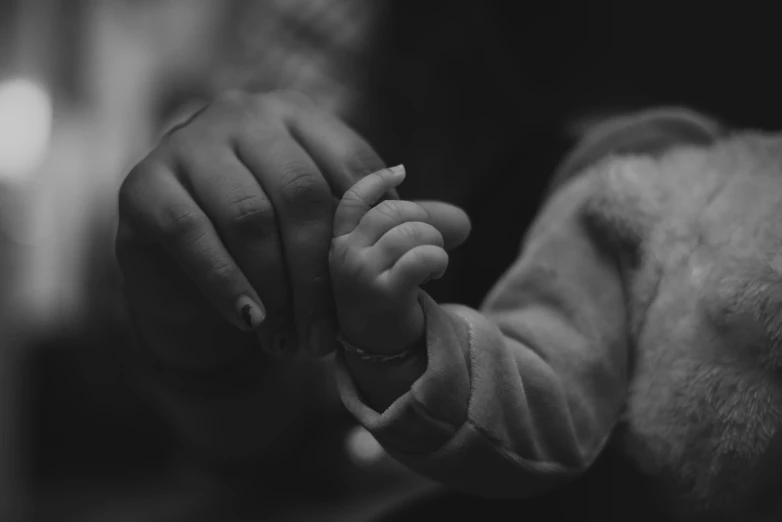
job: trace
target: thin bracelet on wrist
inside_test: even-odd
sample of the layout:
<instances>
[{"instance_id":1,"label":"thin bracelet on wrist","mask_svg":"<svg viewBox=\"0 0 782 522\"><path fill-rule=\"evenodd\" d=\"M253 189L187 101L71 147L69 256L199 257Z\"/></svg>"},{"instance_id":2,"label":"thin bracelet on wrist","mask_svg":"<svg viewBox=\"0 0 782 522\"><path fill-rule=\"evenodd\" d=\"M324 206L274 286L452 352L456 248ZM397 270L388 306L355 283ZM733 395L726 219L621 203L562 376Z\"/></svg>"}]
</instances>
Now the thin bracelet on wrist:
<instances>
[{"instance_id":1,"label":"thin bracelet on wrist","mask_svg":"<svg viewBox=\"0 0 782 522\"><path fill-rule=\"evenodd\" d=\"M342 346L345 351L352 354L361 360L376 363L386 363L398 361L407 358L419 350L418 343L415 343L411 346L397 353L391 354L385 354L373 353L365 350L354 345L347 340L341 332L337 334L337 340Z\"/></svg>"}]
</instances>

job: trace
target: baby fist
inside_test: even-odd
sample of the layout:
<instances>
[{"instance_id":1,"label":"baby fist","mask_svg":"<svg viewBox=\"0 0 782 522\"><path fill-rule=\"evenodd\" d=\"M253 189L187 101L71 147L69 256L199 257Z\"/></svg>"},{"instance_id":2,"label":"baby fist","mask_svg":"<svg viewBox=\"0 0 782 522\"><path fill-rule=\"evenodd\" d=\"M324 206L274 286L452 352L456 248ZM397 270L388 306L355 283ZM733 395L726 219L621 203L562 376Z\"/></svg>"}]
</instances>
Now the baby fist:
<instances>
[{"instance_id":1,"label":"baby fist","mask_svg":"<svg viewBox=\"0 0 782 522\"><path fill-rule=\"evenodd\" d=\"M404 180L405 172L402 166L379 171L363 178L345 193L334 216L334 234L330 256L331 276L340 325L343 335L358 346L374 352L389 353L402 350L417 340L423 333L424 323L423 313L417 299L419 286L427 280L441 277L448 266L448 255L444 249L444 240L439 230L427 222L427 209L411 201L387 200L377 203L387 191L399 185Z\"/></svg>"}]
</instances>

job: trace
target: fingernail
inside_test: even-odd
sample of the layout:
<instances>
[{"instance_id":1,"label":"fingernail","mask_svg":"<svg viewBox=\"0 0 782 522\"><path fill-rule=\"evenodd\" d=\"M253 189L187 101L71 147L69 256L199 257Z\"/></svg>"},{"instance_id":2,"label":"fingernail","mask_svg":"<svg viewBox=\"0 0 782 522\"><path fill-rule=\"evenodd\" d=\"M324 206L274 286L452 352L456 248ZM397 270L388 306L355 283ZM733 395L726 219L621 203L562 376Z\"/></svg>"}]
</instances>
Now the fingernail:
<instances>
[{"instance_id":1,"label":"fingernail","mask_svg":"<svg viewBox=\"0 0 782 522\"><path fill-rule=\"evenodd\" d=\"M393 167L390 167L388 170L392 175L393 178L398 178L403 177L406 175L406 171L405 166L401 164Z\"/></svg>"},{"instance_id":2,"label":"fingernail","mask_svg":"<svg viewBox=\"0 0 782 522\"><path fill-rule=\"evenodd\" d=\"M264 320L266 315L264 310L250 298L246 296L241 296L237 301L237 311L243 322L249 330L255 330Z\"/></svg>"},{"instance_id":3,"label":"fingernail","mask_svg":"<svg viewBox=\"0 0 782 522\"><path fill-rule=\"evenodd\" d=\"M324 355L333 350L336 339L336 332L335 328L331 322L326 320L319 320L314 322L310 330L309 343L310 349L314 355Z\"/></svg>"}]
</instances>

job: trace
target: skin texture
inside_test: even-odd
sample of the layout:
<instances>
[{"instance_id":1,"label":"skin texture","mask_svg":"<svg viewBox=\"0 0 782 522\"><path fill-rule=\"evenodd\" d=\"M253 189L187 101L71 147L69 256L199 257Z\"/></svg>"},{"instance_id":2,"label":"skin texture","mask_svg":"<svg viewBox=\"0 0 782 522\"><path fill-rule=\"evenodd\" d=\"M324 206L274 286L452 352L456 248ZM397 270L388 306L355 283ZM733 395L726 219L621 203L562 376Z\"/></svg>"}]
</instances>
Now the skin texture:
<instances>
[{"instance_id":1,"label":"skin texture","mask_svg":"<svg viewBox=\"0 0 782 522\"><path fill-rule=\"evenodd\" d=\"M347 353L351 373L367 399L377 411L382 411L410 388L426 369L424 338L425 324L423 310L418 300L419 286L428 280L440 278L447 268L448 258L441 231L425 222L428 210L414 202L388 200L378 203L385 193L399 185L405 178L404 168L400 166L373 173L359 181L345 193L337 209L334 220L334 235L329 261L340 332L350 343L371 353L390 355L420 345L411 356L396 362L368 363L351 353ZM450 228L465 238L469 235L471 221L463 211L449 205L448 222Z\"/></svg>"},{"instance_id":2,"label":"skin texture","mask_svg":"<svg viewBox=\"0 0 782 522\"><path fill-rule=\"evenodd\" d=\"M126 177L119 194L120 222L115 251L124 277L126 295L141 341L160 357L175 365L208 369L257 349L258 340L267 351L291 353L300 347L307 352L322 355L334 350L336 323L328 266L335 202L358 179L385 166L370 145L337 118L323 111L301 95L288 93L256 94L230 92L223 94L188 121L172 130ZM427 211L427 222L442 231L446 248L452 248L465 238L448 226L449 208L438 202L419 202ZM245 317L255 320L249 326Z\"/></svg>"},{"instance_id":3,"label":"skin texture","mask_svg":"<svg viewBox=\"0 0 782 522\"><path fill-rule=\"evenodd\" d=\"M440 278L447 268L448 257L441 232L424 221L427 217L426 209L413 202L388 200L378 203L386 191L396 187L404 178L404 168L397 167L374 173L359 181L344 194L336 213L334 223L334 237L330 254L330 267L341 332L354 344L373 353L392 354L400 352L418 341L424 332L423 312L418 301L418 287L427 280ZM469 221L465 213L454 207L450 225L454 229L462 228L465 238L469 232Z\"/></svg>"}]
</instances>

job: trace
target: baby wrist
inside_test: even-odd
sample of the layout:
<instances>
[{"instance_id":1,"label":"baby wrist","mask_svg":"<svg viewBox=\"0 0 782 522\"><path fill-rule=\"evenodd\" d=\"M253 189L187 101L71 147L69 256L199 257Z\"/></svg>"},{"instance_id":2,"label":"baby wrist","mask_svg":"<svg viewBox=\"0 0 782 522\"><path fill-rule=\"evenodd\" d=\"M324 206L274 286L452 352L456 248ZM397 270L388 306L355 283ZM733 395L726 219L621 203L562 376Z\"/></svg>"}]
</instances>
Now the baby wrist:
<instances>
[{"instance_id":1,"label":"baby wrist","mask_svg":"<svg viewBox=\"0 0 782 522\"><path fill-rule=\"evenodd\" d=\"M345 348L346 352L373 360L384 360L387 356L392 360L407 352L419 343L425 332L425 319L421 303L416 298L411 305L402 310L385 310L374 313L368 313L366 308L358 309L355 314L344 313L340 314L340 323L341 331L337 339Z\"/></svg>"},{"instance_id":2,"label":"baby wrist","mask_svg":"<svg viewBox=\"0 0 782 522\"><path fill-rule=\"evenodd\" d=\"M425 343L421 343L420 340L413 343L400 351L392 353L377 353L357 346L353 344L340 332L337 336L337 340L345 351L353 357L362 361L381 364L387 363L391 363L407 359L421 352L425 351Z\"/></svg>"}]
</instances>

